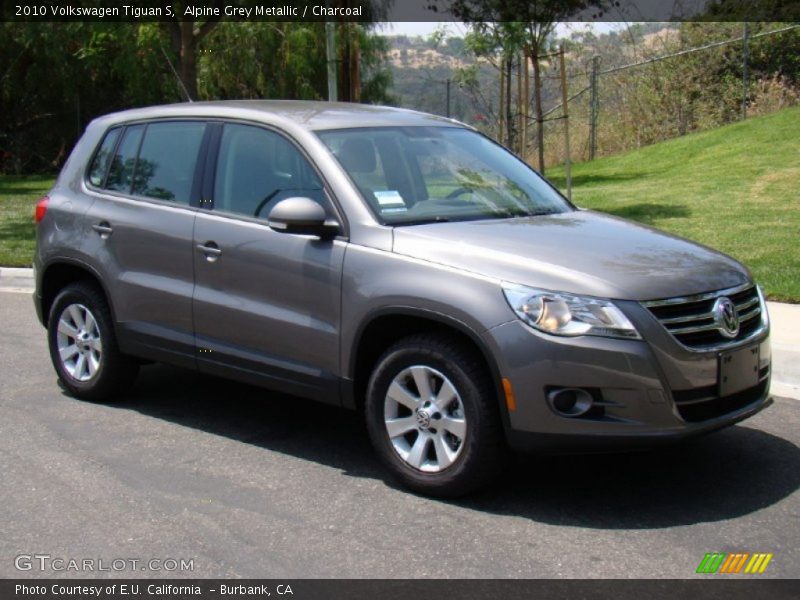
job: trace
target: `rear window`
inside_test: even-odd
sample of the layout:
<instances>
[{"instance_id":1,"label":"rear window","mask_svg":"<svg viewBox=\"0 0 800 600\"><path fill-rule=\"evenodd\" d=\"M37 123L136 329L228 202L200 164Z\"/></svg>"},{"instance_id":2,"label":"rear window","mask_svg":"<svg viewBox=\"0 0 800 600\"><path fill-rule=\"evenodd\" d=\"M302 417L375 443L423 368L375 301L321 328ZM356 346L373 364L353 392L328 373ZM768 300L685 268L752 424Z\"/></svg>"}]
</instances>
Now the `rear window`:
<instances>
[{"instance_id":1,"label":"rear window","mask_svg":"<svg viewBox=\"0 0 800 600\"><path fill-rule=\"evenodd\" d=\"M181 121L131 125L125 128L117 145L121 129L110 130L100 147L89 171L89 180L92 184L109 190L183 204L189 204L195 170L205 129L205 123L193 121Z\"/></svg>"}]
</instances>

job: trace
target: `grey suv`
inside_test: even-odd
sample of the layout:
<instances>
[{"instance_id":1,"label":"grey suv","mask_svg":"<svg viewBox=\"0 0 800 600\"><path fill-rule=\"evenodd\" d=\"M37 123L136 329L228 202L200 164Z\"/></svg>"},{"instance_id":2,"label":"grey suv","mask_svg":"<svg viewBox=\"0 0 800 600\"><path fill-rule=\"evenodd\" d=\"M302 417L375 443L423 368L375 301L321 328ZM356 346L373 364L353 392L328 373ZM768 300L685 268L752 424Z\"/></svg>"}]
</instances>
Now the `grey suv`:
<instances>
[{"instance_id":1,"label":"grey suv","mask_svg":"<svg viewBox=\"0 0 800 600\"><path fill-rule=\"evenodd\" d=\"M104 401L131 384L142 361L161 361L364 412L373 447L390 471L412 489L435 495L461 495L487 482L508 458L508 449L568 451L646 445L718 429L753 415L767 405L770 370L769 322L763 296L744 267L724 254L630 222L577 208L523 162L475 130L448 119L394 108L327 103L243 101L175 105L124 111L91 122L48 195L37 205L36 310L47 329L51 357L64 388L79 398Z\"/></svg>"}]
</instances>

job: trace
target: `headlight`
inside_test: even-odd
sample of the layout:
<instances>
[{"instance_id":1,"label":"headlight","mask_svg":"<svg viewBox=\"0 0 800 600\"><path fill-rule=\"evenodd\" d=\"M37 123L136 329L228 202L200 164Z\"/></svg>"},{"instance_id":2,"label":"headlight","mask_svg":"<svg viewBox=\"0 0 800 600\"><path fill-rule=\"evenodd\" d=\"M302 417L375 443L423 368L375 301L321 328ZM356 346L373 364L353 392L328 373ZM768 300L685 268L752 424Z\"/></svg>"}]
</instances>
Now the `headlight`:
<instances>
[{"instance_id":1,"label":"headlight","mask_svg":"<svg viewBox=\"0 0 800 600\"><path fill-rule=\"evenodd\" d=\"M610 301L596 298L583 297L565 293L559 293L536 289L514 284L503 284L503 290L506 298L512 309L525 323L538 330L546 333L564 336L589 335L635 339L641 339L630 320Z\"/></svg>"}]
</instances>

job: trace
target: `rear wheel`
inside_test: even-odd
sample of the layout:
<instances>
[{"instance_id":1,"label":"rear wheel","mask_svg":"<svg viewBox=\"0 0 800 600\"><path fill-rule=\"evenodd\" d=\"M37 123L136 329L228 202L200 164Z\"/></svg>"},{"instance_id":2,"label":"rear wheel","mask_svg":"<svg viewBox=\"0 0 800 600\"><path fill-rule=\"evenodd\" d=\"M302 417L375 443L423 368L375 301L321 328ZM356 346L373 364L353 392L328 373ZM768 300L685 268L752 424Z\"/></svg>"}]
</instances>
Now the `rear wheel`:
<instances>
[{"instance_id":1,"label":"rear wheel","mask_svg":"<svg viewBox=\"0 0 800 600\"><path fill-rule=\"evenodd\" d=\"M128 388L133 382L138 371L138 363L119 352L108 305L102 293L93 285L83 282L67 285L57 296L51 308L48 323L48 340L51 359L61 382L69 393L79 398L98 401L109 399Z\"/></svg>"},{"instance_id":2,"label":"rear wheel","mask_svg":"<svg viewBox=\"0 0 800 600\"><path fill-rule=\"evenodd\" d=\"M450 336L429 334L409 337L390 347L379 360L368 385L366 404L366 417L371 440L381 459L393 474L411 489L434 496L449 497L463 495L488 483L502 465L505 449L494 387L482 359Z\"/></svg>"}]
</instances>

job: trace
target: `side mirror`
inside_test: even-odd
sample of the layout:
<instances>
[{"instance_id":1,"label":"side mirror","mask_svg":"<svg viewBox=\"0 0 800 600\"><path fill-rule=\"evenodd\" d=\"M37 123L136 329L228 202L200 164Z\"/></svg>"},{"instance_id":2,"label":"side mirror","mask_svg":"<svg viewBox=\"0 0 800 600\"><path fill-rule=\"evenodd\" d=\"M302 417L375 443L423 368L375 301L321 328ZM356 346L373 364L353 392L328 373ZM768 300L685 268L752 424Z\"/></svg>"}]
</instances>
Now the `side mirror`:
<instances>
[{"instance_id":1,"label":"side mirror","mask_svg":"<svg viewBox=\"0 0 800 600\"><path fill-rule=\"evenodd\" d=\"M306 197L291 197L280 201L270 211L268 217L268 224L270 228L278 232L285 233L312 235L322 238L332 237L338 230L338 223L328 220L325 210L318 202Z\"/></svg>"}]
</instances>

